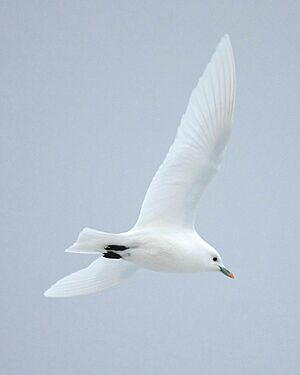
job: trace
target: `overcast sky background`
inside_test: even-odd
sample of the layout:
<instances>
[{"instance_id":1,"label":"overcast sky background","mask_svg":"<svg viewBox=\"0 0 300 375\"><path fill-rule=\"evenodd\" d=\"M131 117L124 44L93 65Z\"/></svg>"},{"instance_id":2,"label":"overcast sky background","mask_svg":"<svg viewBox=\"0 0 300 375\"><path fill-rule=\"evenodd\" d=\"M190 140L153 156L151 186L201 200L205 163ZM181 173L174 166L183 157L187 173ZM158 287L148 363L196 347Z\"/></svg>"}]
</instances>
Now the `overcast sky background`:
<instances>
[{"instance_id":1,"label":"overcast sky background","mask_svg":"<svg viewBox=\"0 0 300 375\"><path fill-rule=\"evenodd\" d=\"M300 44L299 1L22 1L0 2L0 42L1 212L0 218L1 332L1 373L7 375L82 375L200 375L283 375L299 373L299 230L299 192ZM216 273L181 275L141 271L124 284L89 297L57 300L43 298L43 291L59 278L86 265L95 258L91 256L64 254L63 250L75 240L80 230L86 226L114 232L125 231L134 224L147 187L171 144L191 91L209 60L221 36L226 33L230 34L236 60L237 78L237 94L235 126L222 169L206 191L200 206L197 227L202 236L219 250L227 267L237 275L235 281Z\"/></svg>"}]
</instances>

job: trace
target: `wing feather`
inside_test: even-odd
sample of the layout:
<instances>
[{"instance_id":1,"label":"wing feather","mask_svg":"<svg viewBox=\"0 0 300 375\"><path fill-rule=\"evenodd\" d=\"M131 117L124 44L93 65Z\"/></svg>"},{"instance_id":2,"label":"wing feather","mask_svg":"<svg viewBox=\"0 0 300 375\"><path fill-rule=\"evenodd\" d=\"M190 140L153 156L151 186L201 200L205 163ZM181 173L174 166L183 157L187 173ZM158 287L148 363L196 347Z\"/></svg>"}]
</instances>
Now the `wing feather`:
<instances>
[{"instance_id":1,"label":"wing feather","mask_svg":"<svg viewBox=\"0 0 300 375\"><path fill-rule=\"evenodd\" d=\"M178 226L193 227L196 215L197 203L206 186L218 170L227 144L231 129L235 100L235 88L236 84L234 59L229 35L224 35L196 87L192 92L186 111L182 118L175 140L162 164L155 175L147 191L136 226Z\"/></svg>"}]
</instances>

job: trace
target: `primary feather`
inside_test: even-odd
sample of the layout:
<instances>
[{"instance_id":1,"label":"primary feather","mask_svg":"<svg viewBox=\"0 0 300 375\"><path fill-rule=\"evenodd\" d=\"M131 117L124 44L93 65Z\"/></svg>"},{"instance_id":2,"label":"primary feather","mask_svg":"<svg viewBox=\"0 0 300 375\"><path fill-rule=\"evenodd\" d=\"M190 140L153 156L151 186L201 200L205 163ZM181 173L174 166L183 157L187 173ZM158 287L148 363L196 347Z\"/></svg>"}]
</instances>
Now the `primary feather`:
<instances>
[{"instance_id":1,"label":"primary feather","mask_svg":"<svg viewBox=\"0 0 300 375\"><path fill-rule=\"evenodd\" d=\"M70 297L91 294L113 286L128 278L137 270L137 266L133 263L122 260L112 260L101 257L94 261L87 267L71 274L59 280L47 290L43 293L47 297L53 297L57 298L62 297Z\"/></svg>"},{"instance_id":2,"label":"primary feather","mask_svg":"<svg viewBox=\"0 0 300 375\"><path fill-rule=\"evenodd\" d=\"M210 62L207 66L204 73L192 93L185 113L182 118L175 140L164 161L155 175L147 191L136 226L140 227L151 226L176 226L193 227L195 219L198 200L207 185L218 170L230 134L235 100L235 71L234 58L229 36L225 35L221 40Z\"/></svg>"}]
</instances>

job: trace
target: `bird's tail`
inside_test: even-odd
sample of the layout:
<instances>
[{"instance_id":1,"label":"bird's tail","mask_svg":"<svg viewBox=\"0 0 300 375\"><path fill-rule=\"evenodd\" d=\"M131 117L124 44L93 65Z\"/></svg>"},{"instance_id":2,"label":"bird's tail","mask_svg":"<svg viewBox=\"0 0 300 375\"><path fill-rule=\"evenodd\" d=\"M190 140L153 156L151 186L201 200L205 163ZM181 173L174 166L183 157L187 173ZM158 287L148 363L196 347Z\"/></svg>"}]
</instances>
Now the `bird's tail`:
<instances>
[{"instance_id":1,"label":"bird's tail","mask_svg":"<svg viewBox=\"0 0 300 375\"><path fill-rule=\"evenodd\" d=\"M88 267L71 274L59 280L43 294L47 297L70 297L90 294L95 293L115 285L131 276L137 270L137 266L131 262L120 259L107 259L103 257L100 257L89 265Z\"/></svg>"},{"instance_id":2,"label":"bird's tail","mask_svg":"<svg viewBox=\"0 0 300 375\"><path fill-rule=\"evenodd\" d=\"M111 245L121 246L121 248L126 246L128 240L125 234L115 234L103 232L94 229L88 228L84 228L80 233L75 243L64 251L74 253L90 254L94 254L105 253L107 249L105 249Z\"/></svg>"}]
</instances>

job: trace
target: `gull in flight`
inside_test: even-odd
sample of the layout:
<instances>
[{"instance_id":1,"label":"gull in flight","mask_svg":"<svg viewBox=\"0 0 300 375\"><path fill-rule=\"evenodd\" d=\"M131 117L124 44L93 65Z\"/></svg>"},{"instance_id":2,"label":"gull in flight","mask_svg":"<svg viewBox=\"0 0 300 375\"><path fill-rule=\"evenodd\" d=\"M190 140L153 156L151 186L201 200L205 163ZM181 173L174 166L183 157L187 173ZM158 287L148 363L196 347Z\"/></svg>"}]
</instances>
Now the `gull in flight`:
<instances>
[{"instance_id":1,"label":"gull in flight","mask_svg":"<svg viewBox=\"0 0 300 375\"><path fill-rule=\"evenodd\" d=\"M87 228L81 231L75 243L65 251L72 253L97 254L99 257L87 267L59 280L43 294L48 297L68 297L95 293L119 283L135 273L138 268L146 268L154 271L183 273L219 271L231 278L235 278L233 274L225 268L221 257L217 250L201 238L194 228L198 201L206 186L218 170L225 151L231 130L235 101L236 83L234 57L229 36L225 35L218 44L217 48L198 83L190 97L186 111L182 118L174 141L165 159L156 173L148 189L136 225L126 233L113 234Z\"/></svg>"}]
</instances>

